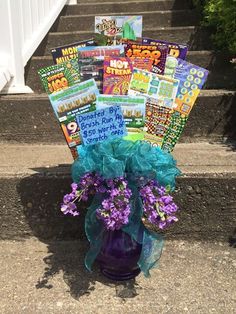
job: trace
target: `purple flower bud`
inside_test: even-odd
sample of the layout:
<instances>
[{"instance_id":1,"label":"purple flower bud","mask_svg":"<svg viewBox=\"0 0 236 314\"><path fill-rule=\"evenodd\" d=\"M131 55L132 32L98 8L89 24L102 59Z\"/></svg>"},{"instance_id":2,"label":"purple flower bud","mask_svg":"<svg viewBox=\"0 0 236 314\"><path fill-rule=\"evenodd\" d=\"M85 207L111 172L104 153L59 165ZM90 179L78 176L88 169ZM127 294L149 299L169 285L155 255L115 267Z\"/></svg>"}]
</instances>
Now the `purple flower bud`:
<instances>
[{"instance_id":1,"label":"purple flower bud","mask_svg":"<svg viewBox=\"0 0 236 314\"><path fill-rule=\"evenodd\" d=\"M72 183L71 186L72 190L75 191L77 190L78 186L78 184L76 183Z\"/></svg>"},{"instance_id":2,"label":"purple flower bud","mask_svg":"<svg viewBox=\"0 0 236 314\"><path fill-rule=\"evenodd\" d=\"M65 196L64 194L63 201L66 205L67 204L72 201L73 198L72 197L70 194L66 194Z\"/></svg>"},{"instance_id":3,"label":"purple flower bud","mask_svg":"<svg viewBox=\"0 0 236 314\"><path fill-rule=\"evenodd\" d=\"M158 188L158 192L160 196L164 196L166 192L166 191L165 187L161 186L162 187Z\"/></svg>"},{"instance_id":4,"label":"purple flower bud","mask_svg":"<svg viewBox=\"0 0 236 314\"><path fill-rule=\"evenodd\" d=\"M170 203L171 201L172 203L173 197L169 195L164 195L166 196L162 196L160 199L160 201L164 203L166 205Z\"/></svg>"},{"instance_id":5,"label":"purple flower bud","mask_svg":"<svg viewBox=\"0 0 236 314\"><path fill-rule=\"evenodd\" d=\"M66 204L62 204L61 207L61 211L65 214L67 214L69 210L68 211L68 206Z\"/></svg>"},{"instance_id":6,"label":"purple flower bud","mask_svg":"<svg viewBox=\"0 0 236 314\"><path fill-rule=\"evenodd\" d=\"M68 208L70 211L75 211L73 210L77 209L76 205L74 205L76 204L71 202L67 204Z\"/></svg>"}]
</instances>

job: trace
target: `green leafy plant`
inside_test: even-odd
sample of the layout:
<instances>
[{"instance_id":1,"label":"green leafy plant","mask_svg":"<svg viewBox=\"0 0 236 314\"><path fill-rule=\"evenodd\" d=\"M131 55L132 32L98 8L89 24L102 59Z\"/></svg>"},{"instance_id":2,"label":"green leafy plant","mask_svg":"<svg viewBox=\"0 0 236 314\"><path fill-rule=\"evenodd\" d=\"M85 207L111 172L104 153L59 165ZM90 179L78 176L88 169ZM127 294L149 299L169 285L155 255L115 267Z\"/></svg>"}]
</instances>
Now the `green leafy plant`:
<instances>
[{"instance_id":1,"label":"green leafy plant","mask_svg":"<svg viewBox=\"0 0 236 314\"><path fill-rule=\"evenodd\" d=\"M225 51L226 50L234 54L236 53L236 0L192 0L195 7L196 7L202 11L203 19L202 24L206 26L211 26L215 31L212 36L213 41L217 48Z\"/></svg>"}]
</instances>

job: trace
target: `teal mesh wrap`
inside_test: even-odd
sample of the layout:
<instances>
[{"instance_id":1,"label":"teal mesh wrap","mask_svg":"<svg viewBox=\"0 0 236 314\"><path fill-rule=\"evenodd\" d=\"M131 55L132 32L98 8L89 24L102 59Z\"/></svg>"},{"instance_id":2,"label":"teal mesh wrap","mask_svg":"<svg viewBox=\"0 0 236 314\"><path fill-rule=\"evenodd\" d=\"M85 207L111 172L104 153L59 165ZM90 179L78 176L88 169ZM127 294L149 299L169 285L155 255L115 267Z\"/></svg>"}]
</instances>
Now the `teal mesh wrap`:
<instances>
[{"instance_id":1,"label":"teal mesh wrap","mask_svg":"<svg viewBox=\"0 0 236 314\"><path fill-rule=\"evenodd\" d=\"M149 272L157 263L161 255L163 244L162 236L148 230L142 223L143 209L141 199L138 193L136 183L136 179L140 177L147 179L155 179L163 186L170 186L170 190L174 190L176 177L181 172L176 168L176 163L171 154L164 152L159 148L153 147L148 143L140 141L135 142L118 139L119 140L108 141L90 146L80 146L78 151L80 158L75 161L72 166L72 177L75 182L79 182L80 178L86 173L95 171L107 179L111 179L116 177L125 176L132 191L131 208L131 212L128 225L126 225L121 229L130 235L136 241L142 244L142 252L138 264L145 276L149 276ZM100 251L105 230L102 222L96 218L96 210L101 203L102 199L97 195L88 209L85 220L85 229L87 237L90 243L90 248L85 258L85 264L88 270L91 270L92 265Z\"/></svg>"}]
</instances>

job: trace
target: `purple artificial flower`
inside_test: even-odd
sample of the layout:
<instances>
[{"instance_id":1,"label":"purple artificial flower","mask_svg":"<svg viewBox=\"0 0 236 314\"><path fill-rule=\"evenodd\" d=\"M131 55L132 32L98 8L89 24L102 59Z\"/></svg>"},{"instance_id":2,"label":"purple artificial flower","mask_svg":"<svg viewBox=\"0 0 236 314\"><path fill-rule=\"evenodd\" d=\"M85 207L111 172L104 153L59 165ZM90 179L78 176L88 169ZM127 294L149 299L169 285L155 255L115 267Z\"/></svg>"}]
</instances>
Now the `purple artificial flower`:
<instances>
[{"instance_id":1,"label":"purple artificial flower","mask_svg":"<svg viewBox=\"0 0 236 314\"><path fill-rule=\"evenodd\" d=\"M162 229L166 228L167 227L173 223L178 221L177 217L173 216L168 217L166 220L160 222L159 224L159 228Z\"/></svg>"},{"instance_id":2,"label":"purple artificial flower","mask_svg":"<svg viewBox=\"0 0 236 314\"><path fill-rule=\"evenodd\" d=\"M163 222L162 220L159 224L159 228L161 229L164 229L167 225L167 223L165 219Z\"/></svg>"},{"instance_id":3,"label":"purple artificial flower","mask_svg":"<svg viewBox=\"0 0 236 314\"><path fill-rule=\"evenodd\" d=\"M65 214L67 214L69 212L68 205L64 204L61 204L61 211Z\"/></svg>"},{"instance_id":4,"label":"purple artificial flower","mask_svg":"<svg viewBox=\"0 0 236 314\"><path fill-rule=\"evenodd\" d=\"M78 187L78 184L73 182L71 185L72 191L76 191Z\"/></svg>"},{"instance_id":5,"label":"purple artificial flower","mask_svg":"<svg viewBox=\"0 0 236 314\"><path fill-rule=\"evenodd\" d=\"M110 194L111 197L115 197L119 195L120 194L120 190L117 188L112 188Z\"/></svg>"},{"instance_id":6,"label":"purple artificial flower","mask_svg":"<svg viewBox=\"0 0 236 314\"><path fill-rule=\"evenodd\" d=\"M101 207L97 209L96 214L97 212L97 218L102 220L105 226L109 230L117 230L121 228L129 222L130 208L130 199L132 194L131 190L127 187L128 183L124 178L117 178L111 181L111 179L107 180L106 181L108 189L107 188L108 197L102 201Z\"/></svg>"},{"instance_id":7,"label":"purple artificial flower","mask_svg":"<svg viewBox=\"0 0 236 314\"><path fill-rule=\"evenodd\" d=\"M107 179L106 181L106 185L111 188L115 187L114 186L114 180L112 179Z\"/></svg>"},{"instance_id":8,"label":"purple artificial flower","mask_svg":"<svg viewBox=\"0 0 236 314\"><path fill-rule=\"evenodd\" d=\"M133 192L129 189L127 180L123 177L120 177L112 179L105 179L96 173L86 173L80 180L78 183L72 183L71 186L72 192L63 196L63 203L61 206L61 210L64 214L68 214L74 216L78 216L79 212L77 211L76 202L81 200L84 201L88 201L91 195L95 195L96 193L103 194L104 198L100 206L96 211L97 218L103 221L105 227L109 230L117 230L129 223L129 218L131 210L130 205L130 200ZM157 181L153 180L146 181L147 179L137 182L140 187L139 191L143 204L143 212L149 222L157 226L161 229L166 228L178 219L173 215L178 209L177 205L173 202L173 197L169 195L169 189L159 185Z\"/></svg>"},{"instance_id":9,"label":"purple artificial flower","mask_svg":"<svg viewBox=\"0 0 236 314\"><path fill-rule=\"evenodd\" d=\"M66 205L67 204L72 201L73 197L69 194L66 194L65 196L64 194L63 201Z\"/></svg>"},{"instance_id":10,"label":"purple artificial flower","mask_svg":"<svg viewBox=\"0 0 236 314\"><path fill-rule=\"evenodd\" d=\"M173 197L169 195L165 195L160 198L161 202L162 202L166 205L172 202L173 198Z\"/></svg>"},{"instance_id":11,"label":"purple artificial flower","mask_svg":"<svg viewBox=\"0 0 236 314\"><path fill-rule=\"evenodd\" d=\"M178 210L178 208L176 204L175 203L171 203L165 206L160 205L160 207L159 207L162 212L168 215L170 215Z\"/></svg>"},{"instance_id":12,"label":"purple artificial flower","mask_svg":"<svg viewBox=\"0 0 236 314\"><path fill-rule=\"evenodd\" d=\"M71 202L67 203L69 204L62 204L61 206L61 210L63 213L64 214L70 214L74 216L80 215L79 214L79 212L75 210L77 209L77 208L75 204Z\"/></svg>"},{"instance_id":13,"label":"purple artificial flower","mask_svg":"<svg viewBox=\"0 0 236 314\"><path fill-rule=\"evenodd\" d=\"M143 204L144 215L146 216L149 222L157 226L161 229L163 229L167 227L174 222L178 220L175 216L172 216L178 209L177 205L173 201L173 197L168 194L169 189L159 185L157 181L151 180L145 183L145 185L140 188L140 194Z\"/></svg>"},{"instance_id":14,"label":"purple artificial flower","mask_svg":"<svg viewBox=\"0 0 236 314\"><path fill-rule=\"evenodd\" d=\"M107 192L107 188L103 185L101 185L97 187L97 191L98 193L102 193L102 194Z\"/></svg>"},{"instance_id":15,"label":"purple artificial flower","mask_svg":"<svg viewBox=\"0 0 236 314\"><path fill-rule=\"evenodd\" d=\"M164 196L166 192L166 191L165 187L162 186L158 188L158 193L160 196Z\"/></svg>"},{"instance_id":16,"label":"purple artificial flower","mask_svg":"<svg viewBox=\"0 0 236 314\"><path fill-rule=\"evenodd\" d=\"M99 175L92 173L86 173L81 179L79 183L78 184L74 182L71 185L71 189L72 189L71 193L67 194L63 197L63 203L61 206L61 211L65 214L69 214L75 216L79 215L79 212L75 209L77 209L75 202L80 200L85 201L89 200L89 195L97 193L96 192L96 187L100 187L101 185L102 179Z\"/></svg>"}]
</instances>

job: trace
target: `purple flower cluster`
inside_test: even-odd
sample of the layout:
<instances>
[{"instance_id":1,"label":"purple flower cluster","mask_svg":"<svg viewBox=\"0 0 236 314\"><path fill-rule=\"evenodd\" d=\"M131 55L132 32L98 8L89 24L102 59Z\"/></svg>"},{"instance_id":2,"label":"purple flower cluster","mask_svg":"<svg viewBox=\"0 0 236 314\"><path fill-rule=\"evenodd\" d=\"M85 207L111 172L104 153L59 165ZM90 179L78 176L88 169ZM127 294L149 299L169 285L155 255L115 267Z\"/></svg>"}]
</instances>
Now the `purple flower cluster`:
<instances>
[{"instance_id":1,"label":"purple flower cluster","mask_svg":"<svg viewBox=\"0 0 236 314\"><path fill-rule=\"evenodd\" d=\"M157 225L160 229L164 229L174 222L178 221L174 214L178 209L177 205L173 201L173 197L169 195L169 189L159 185L156 181L150 179L145 185L140 188L140 195L142 199L144 211L144 214L147 218L150 223Z\"/></svg>"},{"instance_id":2,"label":"purple flower cluster","mask_svg":"<svg viewBox=\"0 0 236 314\"><path fill-rule=\"evenodd\" d=\"M122 176L114 179L104 179L96 173L87 173L80 179L79 183L72 183L71 187L72 189L71 193L65 195L61 207L61 211L65 214L76 216L80 214L75 203L81 201L87 201L90 196L94 196L96 193L103 194L103 200L99 208L97 208L96 213L98 219L102 220L105 226L109 230L117 230L121 228L129 222L130 208L130 200L132 193L128 186L128 182ZM157 181L151 180L143 182L140 177L139 183L140 187L139 192L143 203L144 215L150 223L157 225L160 229L164 229L174 222L178 220L174 214L178 209L177 205L173 202L173 198L169 194L169 189L159 185Z\"/></svg>"},{"instance_id":3,"label":"purple flower cluster","mask_svg":"<svg viewBox=\"0 0 236 314\"><path fill-rule=\"evenodd\" d=\"M65 214L73 215L74 216L78 216L79 214L75 202L83 201L87 201L89 197L89 195L93 195L97 192L102 192L103 186L103 181L101 177L97 174L95 173L86 173L81 179L79 183L80 184L74 183L72 183L71 186L72 190L71 193L67 194L63 197L63 202L61 205L61 211Z\"/></svg>"},{"instance_id":4,"label":"purple flower cluster","mask_svg":"<svg viewBox=\"0 0 236 314\"><path fill-rule=\"evenodd\" d=\"M72 183L71 186L72 190L71 193L64 195L63 199L63 203L61 205L61 211L65 214L69 214L74 216L78 216L79 214L80 213L76 210L77 208L74 202L77 200L78 196L78 192L77 190L78 186L76 183Z\"/></svg>"},{"instance_id":5,"label":"purple flower cluster","mask_svg":"<svg viewBox=\"0 0 236 314\"><path fill-rule=\"evenodd\" d=\"M65 214L67 214L75 216L79 215L76 204L74 203L81 201L87 201L89 198L89 196L93 196L97 193L104 194L104 199L102 202L100 207L96 210L97 218L102 220L106 228L111 230L115 230L119 229L129 221L130 207L131 190L127 187L128 183L123 177L112 179L104 179L96 173L86 173L80 180L78 184L72 183L71 187L72 189L71 193L65 195L63 199L63 203L61 205L61 211Z\"/></svg>"},{"instance_id":6,"label":"purple flower cluster","mask_svg":"<svg viewBox=\"0 0 236 314\"><path fill-rule=\"evenodd\" d=\"M131 190L127 186L128 182L122 177L111 180L106 180L107 189L107 193L108 197L105 198L102 203L100 208L96 211L98 219L102 220L108 230L116 230L120 229L124 225L128 224L129 220L130 210L130 199L132 194Z\"/></svg>"},{"instance_id":7,"label":"purple flower cluster","mask_svg":"<svg viewBox=\"0 0 236 314\"><path fill-rule=\"evenodd\" d=\"M89 196L94 195L98 192L103 193L105 192L104 181L100 175L96 173L86 173L81 179L78 185L79 190L83 191L81 198L82 201L87 201L89 198Z\"/></svg>"}]
</instances>

